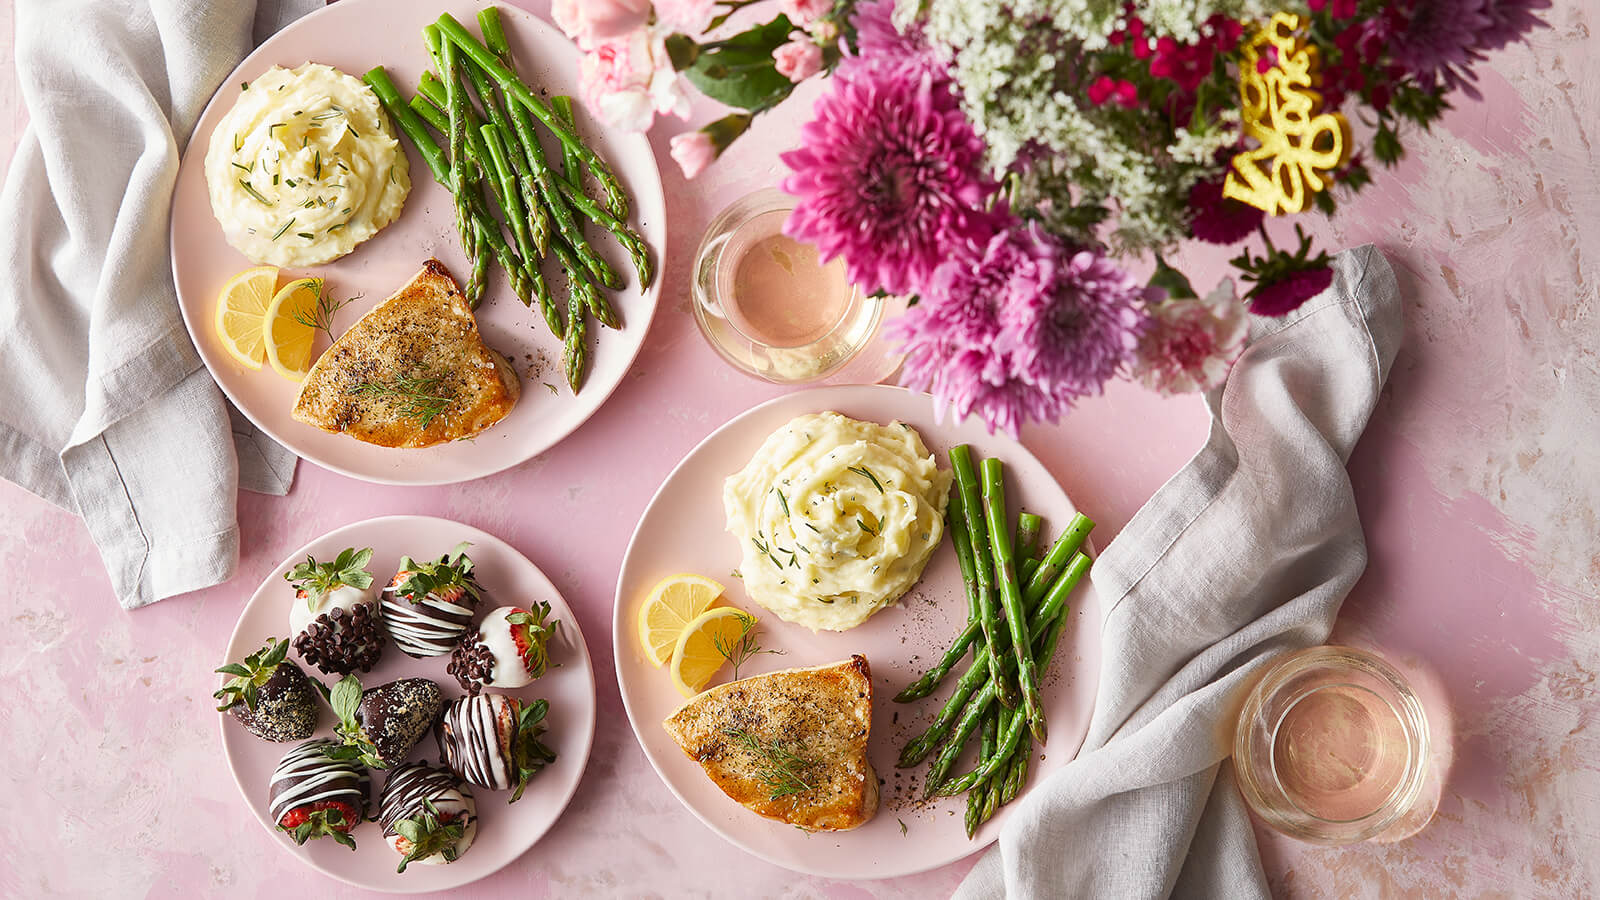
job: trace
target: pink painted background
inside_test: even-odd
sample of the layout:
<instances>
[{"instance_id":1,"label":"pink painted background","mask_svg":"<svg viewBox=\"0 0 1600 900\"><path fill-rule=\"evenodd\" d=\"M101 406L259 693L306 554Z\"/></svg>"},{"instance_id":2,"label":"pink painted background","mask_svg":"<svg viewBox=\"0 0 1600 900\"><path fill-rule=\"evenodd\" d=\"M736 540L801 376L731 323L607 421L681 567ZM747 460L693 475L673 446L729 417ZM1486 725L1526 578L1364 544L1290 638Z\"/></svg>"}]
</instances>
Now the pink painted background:
<instances>
[{"instance_id":1,"label":"pink painted background","mask_svg":"<svg viewBox=\"0 0 1600 900\"><path fill-rule=\"evenodd\" d=\"M1396 265L1407 300L1408 338L1376 416L1350 464L1371 549L1371 566L1343 609L1338 637L1375 646L1417 671L1454 727L1453 758L1436 820L1417 837L1393 844L1322 850L1261 833L1262 854L1276 894L1286 897L1588 897L1600 892L1600 738L1591 730L1600 660L1600 452L1596 249L1600 249L1600 163L1590 145L1600 113L1600 23L1581 2L1556 2L1548 29L1485 67L1482 104L1464 103L1433 134L1414 138L1407 163L1315 230L1336 245L1376 242ZM731 850L679 806L651 772L625 723L612 670L608 631L615 573L634 522L659 481L683 453L723 420L783 390L745 379L724 366L698 336L687 308L688 258L705 223L729 200L781 177L777 153L794 143L801 108L774 115L695 184L684 183L664 150L674 122L654 132L672 223L662 309L633 374L598 415L563 444L507 474L444 489L371 488L303 463L288 498L242 497L243 558L233 582L130 614L116 607L92 543L76 518L0 482L0 569L9 574L0 642L0 785L8 814L0 817L0 895L283 897L345 891L288 859L249 816L221 762L209 696L213 669L241 605L280 556L326 529L371 516L414 512L452 517L499 534L544 567L577 611L596 661L601 724L578 798L552 833L518 863L479 885L483 896L741 896L921 898L948 895L972 862L893 882L844 883L797 876ZM1206 414L1196 398L1164 401L1120 385L1055 428L1029 429L1023 437L1110 537L1203 440ZM0 149L7 160L26 119L11 70L11 4L0 4ZM1205 275L1220 276L1222 253L1194 259Z\"/></svg>"}]
</instances>

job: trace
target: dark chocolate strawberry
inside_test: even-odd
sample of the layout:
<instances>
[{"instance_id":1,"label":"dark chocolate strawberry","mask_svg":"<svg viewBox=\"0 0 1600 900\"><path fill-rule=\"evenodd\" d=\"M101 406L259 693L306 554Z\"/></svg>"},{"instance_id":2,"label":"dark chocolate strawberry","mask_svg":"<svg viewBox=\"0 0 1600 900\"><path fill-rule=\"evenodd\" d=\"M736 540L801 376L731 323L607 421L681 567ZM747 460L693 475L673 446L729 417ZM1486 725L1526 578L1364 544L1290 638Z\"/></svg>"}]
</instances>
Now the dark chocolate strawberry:
<instances>
[{"instance_id":1,"label":"dark chocolate strawberry","mask_svg":"<svg viewBox=\"0 0 1600 900\"><path fill-rule=\"evenodd\" d=\"M448 770L418 762L405 764L391 773L384 787L378 816L385 838L402 857L396 871L403 873L411 862L433 865L453 862L471 846L478 829L474 795Z\"/></svg>"},{"instance_id":2,"label":"dark chocolate strawberry","mask_svg":"<svg viewBox=\"0 0 1600 900\"><path fill-rule=\"evenodd\" d=\"M354 760L339 758L336 754L339 745L330 740L320 739L303 743L285 755L273 773L270 784L269 804L272 821L299 844L327 836L355 850L356 844L349 832L365 818L369 796L370 778L366 769Z\"/></svg>"},{"instance_id":3,"label":"dark chocolate strawberry","mask_svg":"<svg viewBox=\"0 0 1600 900\"><path fill-rule=\"evenodd\" d=\"M407 556L401 559L400 570L384 590L382 602L384 628L403 652L415 658L439 656L450 652L468 630L483 591L473 575L473 562L465 553L468 543L463 541L436 562L417 563Z\"/></svg>"},{"instance_id":4,"label":"dark chocolate strawberry","mask_svg":"<svg viewBox=\"0 0 1600 900\"><path fill-rule=\"evenodd\" d=\"M374 768L389 768L402 763L411 750L432 727L445 704L438 684L420 677L397 680L363 691L359 680L352 675L341 680L331 691L330 702L339 721L336 731L346 744L345 753Z\"/></svg>"},{"instance_id":5,"label":"dark chocolate strawberry","mask_svg":"<svg viewBox=\"0 0 1600 900\"><path fill-rule=\"evenodd\" d=\"M369 548L358 550L346 548L332 562L322 563L310 557L283 576L296 588L295 601L291 606L289 619L293 646L304 661L325 673L343 675L355 671L367 672L379 661L384 643L379 602L370 589L374 578L365 568L374 552Z\"/></svg>"},{"instance_id":6,"label":"dark chocolate strawberry","mask_svg":"<svg viewBox=\"0 0 1600 900\"><path fill-rule=\"evenodd\" d=\"M549 704L543 698L525 706L518 698L496 693L485 693L458 699L451 703L436 727L435 734L445 764L467 783L493 790L515 789L509 803L520 798L528 781L557 756L539 740Z\"/></svg>"},{"instance_id":7,"label":"dark chocolate strawberry","mask_svg":"<svg viewBox=\"0 0 1600 900\"><path fill-rule=\"evenodd\" d=\"M469 634L455 649L447 669L468 693L476 694L484 686L512 689L525 686L544 674L549 664L549 642L559 628L559 622L548 620L551 609L549 603L535 603L529 609L507 606L498 608L485 615L476 634Z\"/></svg>"},{"instance_id":8,"label":"dark chocolate strawberry","mask_svg":"<svg viewBox=\"0 0 1600 900\"><path fill-rule=\"evenodd\" d=\"M214 671L232 676L213 696L223 702L217 708L219 712L228 712L251 733L267 741L284 742L308 738L315 732L318 716L317 694L312 682L296 664L286 660L288 641L270 638L265 646L239 663L228 663Z\"/></svg>"}]
</instances>

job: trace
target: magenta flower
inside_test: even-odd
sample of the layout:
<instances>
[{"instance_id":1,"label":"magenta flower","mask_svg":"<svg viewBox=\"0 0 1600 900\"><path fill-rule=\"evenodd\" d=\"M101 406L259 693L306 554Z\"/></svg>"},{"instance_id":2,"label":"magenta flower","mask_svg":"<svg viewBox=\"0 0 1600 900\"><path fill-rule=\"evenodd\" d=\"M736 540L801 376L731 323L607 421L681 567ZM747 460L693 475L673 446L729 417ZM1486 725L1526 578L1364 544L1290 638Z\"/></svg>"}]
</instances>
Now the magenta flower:
<instances>
[{"instance_id":1,"label":"magenta flower","mask_svg":"<svg viewBox=\"0 0 1600 900\"><path fill-rule=\"evenodd\" d=\"M866 292L914 293L952 249L968 242L985 243L1005 219L984 208L997 186L986 169L984 144L962 112L948 79L909 64L842 67L831 81L831 90L816 102L814 119L802 128L801 147L780 157L794 172L781 185L798 200L784 228L787 235L816 244L823 261L842 256L850 279Z\"/></svg>"},{"instance_id":2,"label":"magenta flower","mask_svg":"<svg viewBox=\"0 0 1600 900\"><path fill-rule=\"evenodd\" d=\"M1549 8L1551 0L1410 0L1385 10L1389 17L1401 19L1401 23L1395 28L1390 50L1396 62L1428 83L1437 80L1449 88L1458 88L1475 99L1480 96L1474 86L1472 67L1486 58L1485 54L1518 40L1528 32L1545 24L1535 12Z\"/></svg>"},{"instance_id":3,"label":"magenta flower","mask_svg":"<svg viewBox=\"0 0 1600 900\"><path fill-rule=\"evenodd\" d=\"M905 32L901 32L894 23L895 0L864 0L856 5L851 18L851 24L856 32L854 54L865 60L897 62L925 53L920 23L914 24Z\"/></svg>"},{"instance_id":4,"label":"magenta flower","mask_svg":"<svg viewBox=\"0 0 1600 900\"><path fill-rule=\"evenodd\" d=\"M1100 394L1105 383L1116 376L1128 361L1148 320L1141 307L1146 288L1106 257L1095 252L1053 246L1057 256L1048 280L1036 291L1014 288L1001 310L1002 329L996 343L1011 356L1013 376L1037 387L1045 397L1046 418L1054 421L1071 408L1079 397ZM1055 241L1036 229L1028 236L1038 247L1054 245Z\"/></svg>"},{"instance_id":5,"label":"magenta flower","mask_svg":"<svg viewBox=\"0 0 1600 900\"><path fill-rule=\"evenodd\" d=\"M1026 420L1056 421L1082 395L1098 392L1128 359L1144 323L1136 304L1143 290L1102 256L1086 251L1073 251L1036 229L1016 226L981 244L965 244L933 272L918 304L889 326L889 335L902 343L907 354L901 379L906 386L933 393L938 416L948 411L957 419L977 413L991 430L1002 429L1015 435Z\"/></svg>"},{"instance_id":6,"label":"magenta flower","mask_svg":"<svg viewBox=\"0 0 1600 900\"><path fill-rule=\"evenodd\" d=\"M1333 271L1324 265L1312 268L1296 269L1288 272L1276 280L1259 286L1254 290L1250 305L1250 311L1258 315L1278 317L1288 314L1310 299L1328 288L1333 278Z\"/></svg>"},{"instance_id":7,"label":"magenta flower","mask_svg":"<svg viewBox=\"0 0 1600 900\"><path fill-rule=\"evenodd\" d=\"M1224 245L1234 244L1249 236L1263 223L1265 214L1262 210L1223 195L1223 179L1196 182L1190 191L1188 205L1192 215L1190 229L1195 238L1210 243Z\"/></svg>"},{"instance_id":8,"label":"magenta flower","mask_svg":"<svg viewBox=\"0 0 1600 900\"><path fill-rule=\"evenodd\" d=\"M1172 298L1148 307L1150 325L1139 338L1133 372L1145 387L1167 396L1211 389L1223 382L1246 345L1249 327L1245 308L1235 295L1233 283L1225 281L1206 298Z\"/></svg>"}]
</instances>

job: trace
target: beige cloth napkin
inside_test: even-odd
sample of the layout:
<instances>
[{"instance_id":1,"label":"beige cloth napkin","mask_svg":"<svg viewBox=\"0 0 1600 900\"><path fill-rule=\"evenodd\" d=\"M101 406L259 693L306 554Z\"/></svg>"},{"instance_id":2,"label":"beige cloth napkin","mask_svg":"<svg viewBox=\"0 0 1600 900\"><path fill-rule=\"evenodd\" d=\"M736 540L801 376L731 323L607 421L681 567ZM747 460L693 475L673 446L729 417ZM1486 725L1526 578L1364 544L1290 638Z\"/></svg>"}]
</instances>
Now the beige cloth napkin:
<instances>
[{"instance_id":1,"label":"beige cloth napkin","mask_svg":"<svg viewBox=\"0 0 1600 900\"><path fill-rule=\"evenodd\" d=\"M292 482L296 459L231 410L203 366L180 320L170 269L168 232L171 195L183 147L210 95L256 42L320 5L320 0L147 0L111 3L94 0L30 0L16 5L16 75L30 118L0 196L0 264L8 275L0 281L0 476L82 516L105 561L118 601L129 608L224 581L232 575L238 559L237 488L284 495Z\"/></svg>"},{"instance_id":2,"label":"beige cloth napkin","mask_svg":"<svg viewBox=\"0 0 1600 900\"><path fill-rule=\"evenodd\" d=\"M1338 254L1332 287L1284 319L1254 319L1252 343L1225 383L1206 397L1213 421L1207 444L1141 509L1095 563L1091 574L1102 605L1102 654L1095 710L1080 755L1026 795L987 854L959 889L958 898L1265 898L1269 896L1248 816L1227 761L1241 694L1271 661L1285 652L1325 642L1341 603L1366 566L1367 553L1345 464L1369 419L1401 342L1403 323L1395 278L1387 261L1370 245Z\"/></svg>"}]
</instances>

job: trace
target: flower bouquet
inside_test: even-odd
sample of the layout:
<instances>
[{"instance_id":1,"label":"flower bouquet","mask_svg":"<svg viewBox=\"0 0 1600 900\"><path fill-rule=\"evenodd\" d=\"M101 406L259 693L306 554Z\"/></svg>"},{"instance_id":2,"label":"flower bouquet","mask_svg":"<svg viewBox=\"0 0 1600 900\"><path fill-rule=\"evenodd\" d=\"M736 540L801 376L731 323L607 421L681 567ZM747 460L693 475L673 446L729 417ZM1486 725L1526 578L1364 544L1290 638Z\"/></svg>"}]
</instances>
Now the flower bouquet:
<instances>
[{"instance_id":1,"label":"flower bouquet","mask_svg":"<svg viewBox=\"0 0 1600 900\"><path fill-rule=\"evenodd\" d=\"M584 102L613 125L643 130L657 114L687 115L689 85L736 111L672 140L671 154L691 179L808 77L830 78L796 149L781 155L793 173L781 185L798 200L785 231L844 261L850 279L863 291L912 295L916 302L889 329L907 352L902 379L960 417L976 411L989 426L1015 432L1026 420L1054 420L1114 377L1129 376L1164 394L1207 389L1221 383L1248 338L1248 313L1281 317L1331 284L1330 261L1297 226L1293 246L1275 246L1264 226L1265 216L1334 210L1340 196L1370 183L1369 164L1396 165L1408 129L1427 128L1447 110L1454 94L1476 98L1474 66L1537 27L1548 0L898 0L557 0L555 20L582 48ZM1246 291L1225 280L1202 295L1165 257L1188 240L1242 247L1232 262ZM1129 267L1154 268L1147 281L1132 277Z\"/></svg>"}]
</instances>

